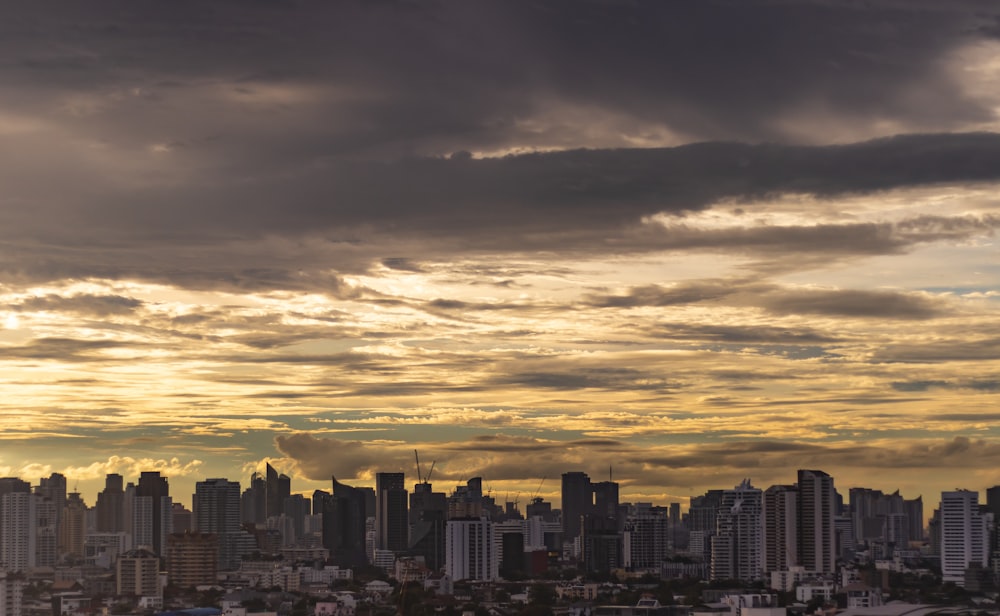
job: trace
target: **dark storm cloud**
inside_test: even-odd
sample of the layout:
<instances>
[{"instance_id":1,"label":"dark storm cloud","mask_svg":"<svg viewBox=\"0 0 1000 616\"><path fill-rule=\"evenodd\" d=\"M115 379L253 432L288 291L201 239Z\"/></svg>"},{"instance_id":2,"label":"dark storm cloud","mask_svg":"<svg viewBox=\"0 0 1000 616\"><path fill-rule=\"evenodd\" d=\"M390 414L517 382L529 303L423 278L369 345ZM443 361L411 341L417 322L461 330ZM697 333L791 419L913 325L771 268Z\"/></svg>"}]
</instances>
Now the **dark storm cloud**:
<instances>
[{"instance_id":1,"label":"dark storm cloud","mask_svg":"<svg viewBox=\"0 0 1000 616\"><path fill-rule=\"evenodd\" d=\"M826 197L938 183L996 180L1000 137L988 134L924 134L838 146L791 146L782 124L788 114L805 113L815 101L851 124L893 119L905 131L954 131L991 117L990 105L965 97L949 75L947 54L985 35L993 17L990 5L875 3L688 2L406 3L177 3L146 5L108 0L84 6L66 1L55 11L23 3L0 8L0 78L11 86L0 123L9 157L0 173L7 203L0 214L0 241L8 240L0 276L26 282L73 277L137 278L198 288L324 290L336 296L352 292L334 272L360 272L375 263L397 271L420 271L421 260L470 251L606 251L717 247L750 251L884 254L939 237L959 238L993 229L995 221L938 222L936 230L918 226L858 225L722 230L640 227L643 217L663 211L681 216L724 200L751 201L787 193L810 193ZM685 135L652 143L723 140L675 148L615 149L635 143L658 125ZM503 150L566 149L484 160L450 152ZM259 247L279 235L286 243Z\"/></svg>"},{"instance_id":2,"label":"dark storm cloud","mask_svg":"<svg viewBox=\"0 0 1000 616\"><path fill-rule=\"evenodd\" d=\"M105 317L115 315L126 315L132 313L144 303L139 300L117 295L92 295L84 294L69 296L61 296L53 294L38 296L26 299L11 307L16 310L23 311L42 311L69 312L98 317Z\"/></svg>"},{"instance_id":3,"label":"dark storm cloud","mask_svg":"<svg viewBox=\"0 0 1000 616\"><path fill-rule=\"evenodd\" d=\"M66 1L51 11L25 4L6 9L0 21L7 83L55 90L142 86L147 105L169 100L169 92L197 80L216 79L248 92L273 83L335 84L357 96L341 98L335 108L337 143L318 143L303 136L289 142L285 152L410 151L519 144L539 128L518 123L539 114L551 98L672 126L703 137L780 138L780 114L820 99L849 117L892 115L926 126L989 116L990 109L958 95L940 59L957 46L988 34L993 6L950 3L922 6L885 1L865 3L689 1L617 3L564 0L542 3L476 2L201 3L137 4L122 1L79 4ZM546 141L571 141L574 127L556 124L541 131ZM923 95L916 101L910 94L916 87Z\"/></svg>"},{"instance_id":4,"label":"dark storm cloud","mask_svg":"<svg viewBox=\"0 0 1000 616\"><path fill-rule=\"evenodd\" d=\"M601 308L629 308L647 306L660 307L711 302L734 306L759 307L769 312L782 315L807 314L869 318L910 319L926 319L945 314L947 306L944 302L916 294L887 291L806 289L784 287L745 280L703 280L683 283L670 287L651 285L633 288L623 295L590 295L585 299L590 305ZM791 341L797 338L803 342L811 340L809 335L790 335L772 330L778 340ZM746 336L740 330L725 332L718 330L716 334L726 333Z\"/></svg>"}]
</instances>

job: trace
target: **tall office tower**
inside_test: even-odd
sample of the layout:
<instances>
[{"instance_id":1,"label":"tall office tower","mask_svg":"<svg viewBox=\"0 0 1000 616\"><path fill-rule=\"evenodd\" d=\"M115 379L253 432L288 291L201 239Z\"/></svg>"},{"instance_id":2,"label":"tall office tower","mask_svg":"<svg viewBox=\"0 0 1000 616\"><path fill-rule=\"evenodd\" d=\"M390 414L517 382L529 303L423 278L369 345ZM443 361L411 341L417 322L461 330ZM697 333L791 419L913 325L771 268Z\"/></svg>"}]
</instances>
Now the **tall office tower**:
<instances>
[{"instance_id":1,"label":"tall office tower","mask_svg":"<svg viewBox=\"0 0 1000 616\"><path fill-rule=\"evenodd\" d=\"M723 491L717 519L716 533L712 540L711 579L716 580L731 579L745 581L754 581L761 577L763 570L762 537L762 507L763 495L761 490L752 486L748 478L733 489Z\"/></svg>"},{"instance_id":2,"label":"tall office tower","mask_svg":"<svg viewBox=\"0 0 1000 616\"><path fill-rule=\"evenodd\" d=\"M24 571L36 566L37 515L36 506L41 497L27 492L11 492L0 496L0 548L0 567L12 572Z\"/></svg>"},{"instance_id":3,"label":"tall office tower","mask_svg":"<svg viewBox=\"0 0 1000 616\"><path fill-rule=\"evenodd\" d=\"M268 463L265 470L266 508L264 521L265 523L267 518L279 516L283 513L283 507L284 499L290 496L290 478L284 474L279 475L275 469Z\"/></svg>"},{"instance_id":4,"label":"tall office tower","mask_svg":"<svg viewBox=\"0 0 1000 616\"><path fill-rule=\"evenodd\" d=\"M493 523L485 519L449 519L446 526L445 570L452 580L493 581L499 577L499 563L494 553L493 530Z\"/></svg>"},{"instance_id":5,"label":"tall office tower","mask_svg":"<svg viewBox=\"0 0 1000 616\"><path fill-rule=\"evenodd\" d=\"M324 499L322 513L322 526L323 546L329 550L331 561L338 566L345 567L362 566L368 564L368 556L366 552L366 535L365 492L361 490L339 482L333 477L332 482L333 489L331 495Z\"/></svg>"},{"instance_id":6,"label":"tall office tower","mask_svg":"<svg viewBox=\"0 0 1000 616\"><path fill-rule=\"evenodd\" d=\"M305 534L305 520L311 509L311 503L306 497L300 494L295 494L285 498L283 505L283 513L287 518L291 520L294 536L292 541L302 538Z\"/></svg>"},{"instance_id":7,"label":"tall office tower","mask_svg":"<svg viewBox=\"0 0 1000 616\"><path fill-rule=\"evenodd\" d=\"M593 511L593 490L589 476L582 472L567 472L562 475L562 508L563 540L570 543L580 536L582 528L582 518Z\"/></svg>"},{"instance_id":8,"label":"tall office tower","mask_svg":"<svg viewBox=\"0 0 1000 616\"><path fill-rule=\"evenodd\" d=\"M783 485L775 485L768 488L763 495L763 517L764 521L763 538L764 549L763 562L764 572L785 571L798 564L797 549L798 534L797 529L797 509L798 493L795 486Z\"/></svg>"},{"instance_id":9,"label":"tall office tower","mask_svg":"<svg viewBox=\"0 0 1000 616\"><path fill-rule=\"evenodd\" d=\"M909 541L923 541L924 537L924 525L922 496L918 496L917 498L904 501L904 511L908 517L909 537ZM1000 520L1000 515L994 514L994 519Z\"/></svg>"},{"instance_id":10,"label":"tall office tower","mask_svg":"<svg viewBox=\"0 0 1000 616\"><path fill-rule=\"evenodd\" d=\"M593 493L593 508L592 515L601 517L618 519L619 509L619 484L612 481L596 482L591 485Z\"/></svg>"},{"instance_id":11,"label":"tall office tower","mask_svg":"<svg viewBox=\"0 0 1000 616\"><path fill-rule=\"evenodd\" d=\"M62 519L62 514L66 504L67 492L67 484L65 476L59 473L53 473L47 478L40 478L39 483L35 490L36 494L48 499L52 502L55 509L55 517L54 530L57 536L61 539L62 535L60 531ZM69 548L60 542L58 546L60 552L67 552Z\"/></svg>"},{"instance_id":12,"label":"tall office tower","mask_svg":"<svg viewBox=\"0 0 1000 616\"><path fill-rule=\"evenodd\" d=\"M46 497L37 494L33 495L35 501L35 567L48 567L57 565L60 553L59 547L60 541L59 533L57 529L57 514L55 502Z\"/></svg>"},{"instance_id":13,"label":"tall office tower","mask_svg":"<svg viewBox=\"0 0 1000 616\"><path fill-rule=\"evenodd\" d=\"M314 515L321 515L323 511L325 501L331 494L325 491L316 489L313 493L311 501L311 513Z\"/></svg>"},{"instance_id":14,"label":"tall office tower","mask_svg":"<svg viewBox=\"0 0 1000 616\"><path fill-rule=\"evenodd\" d=\"M666 508L653 506L649 503L636 503L630 507L624 523L623 548L623 556L624 566L635 571L647 570L658 574L661 563L669 556L670 534L671 527L669 514Z\"/></svg>"},{"instance_id":15,"label":"tall office tower","mask_svg":"<svg viewBox=\"0 0 1000 616\"><path fill-rule=\"evenodd\" d=\"M722 501L724 490L709 490L703 495L691 498L688 515L688 530L693 531L698 531L714 535L717 527L717 518Z\"/></svg>"},{"instance_id":16,"label":"tall office tower","mask_svg":"<svg viewBox=\"0 0 1000 616\"><path fill-rule=\"evenodd\" d=\"M995 519L1000 520L1000 485L986 488L986 510L994 514Z\"/></svg>"},{"instance_id":17,"label":"tall office tower","mask_svg":"<svg viewBox=\"0 0 1000 616\"><path fill-rule=\"evenodd\" d=\"M23 616L23 590L25 583L23 576L17 575L0 570L0 616Z\"/></svg>"},{"instance_id":18,"label":"tall office tower","mask_svg":"<svg viewBox=\"0 0 1000 616\"><path fill-rule=\"evenodd\" d=\"M60 544L64 553L80 557L84 556L84 542L86 534L86 519L87 507L78 492L70 492L67 497L63 513L61 526L59 530L60 536Z\"/></svg>"},{"instance_id":19,"label":"tall office tower","mask_svg":"<svg viewBox=\"0 0 1000 616\"><path fill-rule=\"evenodd\" d=\"M414 492L410 495L409 518L409 552L415 556L423 556L428 569L438 571L444 564L445 536L445 522L447 518L447 498L444 492L434 492L431 484L426 481L414 484Z\"/></svg>"},{"instance_id":20,"label":"tall office tower","mask_svg":"<svg viewBox=\"0 0 1000 616\"><path fill-rule=\"evenodd\" d=\"M241 500L241 521L263 527L266 523L267 513L267 480L255 471L251 476L250 481L250 485L242 495Z\"/></svg>"},{"instance_id":21,"label":"tall office tower","mask_svg":"<svg viewBox=\"0 0 1000 616\"><path fill-rule=\"evenodd\" d=\"M616 518L590 515L584 517L581 532L581 552L583 569L588 572L597 573L608 573L623 566L622 545L622 535L619 531Z\"/></svg>"},{"instance_id":22,"label":"tall office tower","mask_svg":"<svg viewBox=\"0 0 1000 616\"><path fill-rule=\"evenodd\" d=\"M136 487L132 482L128 482L123 491L123 503L122 512L124 529L126 536L126 541L125 546L126 550L130 550L139 545L136 540L135 531L135 511ZM151 530L150 532L150 542L151 540Z\"/></svg>"},{"instance_id":23,"label":"tall office tower","mask_svg":"<svg viewBox=\"0 0 1000 616\"><path fill-rule=\"evenodd\" d=\"M941 554L941 565L943 581L955 583L960 586L964 586L966 568L975 564L986 567L988 562L989 530L979 509L977 492L965 490L942 492L940 512Z\"/></svg>"},{"instance_id":24,"label":"tall office tower","mask_svg":"<svg viewBox=\"0 0 1000 616\"><path fill-rule=\"evenodd\" d=\"M823 471L815 470L798 470L798 524L798 538L797 547L799 562L806 570L819 573L831 573L835 571L836 559L836 532L834 523L836 495L832 477Z\"/></svg>"},{"instance_id":25,"label":"tall office tower","mask_svg":"<svg viewBox=\"0 0 1000 616\"><path fill-rule=\"evenodd\" d=\"M885 510L882 501L885 495L882 491L865 488L850 488L849 493L851 515L854 526L854 535L857 545L863 545L870 539L874 539L880 536L881 522L877 520L880 510Z\"/></svg>"},{"instance_id":26,"label":"tall office tower","mask_svg":"<svg viewBox=\"0 0 1000 616\"><path fill-rule=\"evenodd\" d=\"M836 531L837 541L836 549L839 559L846 561L853 560L856 550L856 545L853 533L854 526L852 520L849 515L841 515L835 517L834 523Z\"/></svg>"},{"instance_id":27,"label":"tall office tower","mask_svg":"<svg viewBox=\"0 0 1000 616\"><path fill-rule=\"evenodd\" d=\"M124 505L123 478L120 474L113 473L106 475L104 490L97 495L96 510L97 515L96 526L98 532L119 532L125 530L124 513L123 509Z\"/></svg>"},{"instance_id":28,"label":"tall office tower","mask_svg":"<svg viewBox=\"0 0 1000 616\"><path fill-rule=\"evenodd\" d=\"M139 481L136 487L136 510L133 515L143 517L135 517L137 545L147 545L138 542L139 528L144 530L143 538L152 540L149 544L155 554L162 555L166 545L166 536L172 532L172 500L169 494L168 480L156 471L145 471L140 473ZM143 505L139 505L140 499L145 499ZM149 533L144 532L148 528Z\"/></svg>"},{"instance_id":29,"label":"tall office tower","mask_svg":"<svg viewBox=\"0 0 1000 616\"><path fill-rule=\"evenodd\" d=\"M405 478L403 473L393 473L381 472L376 474L376 545L377 549L399 552L405 551L408 546L408 540L409 522L407 508L408 495L404 484Z\"/></svg>"},{"instance_id":30,"label":"tall office tower","mask_svg":"<svg viewBox=\"0 0 1000 616\"><path fill-rule=\"evenodd\" d=\"M174 502L171 507L171 521L173 534L195 531L195 525L193 517L193 512L185 508L183 504Z\"/></svg>"},{"instance_id":31,"label":"tall office tower","mask_svg":"<svg viewBox=\"0 0 1000 616\"><path fill-rule=\"evenodd\" d=\"M240 510L240 484L224 478L211 478L196 483L196 491L192 498L192 515L195 529L200 533L209 533L217 536L217 569L225 571L238 569L243 556L253 552L255 545L253 537L242 528Z\"/></svg>"}]
</instances>

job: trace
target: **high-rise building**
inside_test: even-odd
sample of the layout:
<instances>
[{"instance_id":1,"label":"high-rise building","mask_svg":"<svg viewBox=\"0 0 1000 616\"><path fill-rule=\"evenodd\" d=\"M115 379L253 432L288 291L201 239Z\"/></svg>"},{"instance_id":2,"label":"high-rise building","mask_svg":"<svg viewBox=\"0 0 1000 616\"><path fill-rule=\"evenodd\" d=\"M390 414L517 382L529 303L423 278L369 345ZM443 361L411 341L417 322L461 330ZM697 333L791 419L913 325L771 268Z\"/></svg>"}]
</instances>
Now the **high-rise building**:
<instances>
[{"instance_id":1,"label":"high-rise building","mask_svg":"<svg viewBox=\"0 0 1000 616\"><path fill-rule=\"evenodd\" d=\"M285 499L283 505L283 515L290 520L293 531L290 543L293 543L305 535L305 518L309 515L311 508L311 503L306 497L300 494L293 494Z\"/></svg>"},{"instance_id":2,"label":"high-rise building","mask_svg":"<svg viewBox=\"0 0 1000 616\"><path fill-rule=\"evenodd\" d=\"M248 523L261 527L265 526L267 517L267 484L266 479L256 472L251 475L250 481L250 485L242 495L241 500L241 522Z\"/></svg>"},{"instance_id":3,"label":"high-rise building","mask_svg":"<svg viewBox=\"0 0 1000 616\"><path fill-rule=\"evenodd\" d=\"M640 571L645 570L658 574L662 562L669 556L670 530L670 518L667 508L653 506L649 503L638 503L629 507L625 522L625 529L623 537L623 554L624 566L631 570Z\"/></svg>"},{"instance_id":4,"label":"high-rise building","mask_svg":"<svg viewBox=\"0 0 1000 616\"><path fill-rule=\"evenodd\" d=\"M836 559L836 533L834 521L835 516L836 494L832 477L823 471L815 470L799 470L797 488L798 492L797 513L798 538L797 547L799 564L809 571L820 573L831 573L835 571Z\"/></svg>"},{"instance_id":5,"label":"high-rise building","mask_svg":"<svg viewBox=\"0 0 1000 616\"><path fill-rule=\"evenodd\" d=\"M988 528L979 509L977 492L965 490L942 492L939 514L941 541L941 565L943 581L955 583L960 586L964 586L966 569L972 565L987 566L989 553Z\"/></svg>"},{"instance_id":6,"label":"high-rise building","mask_svg":"<svg viewBox=\"0 0 1000 616\"><path fill-rule=\"evenodd\" d=\"M159 577L159 557L147 549L135 549L120 555L116 564L117 578L117 595L143 597L161 596L161 589Z\"/></svg>"},{"instance_id":7,"label":"high-rise building","mask_svg":"<svg viewBox=\"0 0 1000 616\"><path fill-rule=\"evenodd\" d=\"M13 572L25 571L36 566L37 516L36 504L42 497L26 492L11 492L0 495L0 568Z\"/></svg>"},{"instance_id":8,"label":"high-rise building","mask_svg":"<svg viewBox=\"0 0 1000 616\"><path fill-rule=\"evenodd\" d=\"M62 535L61 531L62 515L66 504L67 494L67 484L65 476L59 473L53 473L48 477L40 478L39 483L35 490L35 493L50 500L53 505L55 513L55 518L51 528L56 535L60 542L58 546L59 551L64 553L69 552L69 548L65 544L61 543Z\"/></svg>"},{"instance_id":9,"label":"high-rise building","mask_svg":"<svg viewBox=\"0 0 1000 616\"><path fill-rule=\"evenodd\" d=\"M242 528L240 510L241 499L239 483L223 478L211 478L196 483L196 491L192 498L192 515L195 529L200 533L210 533L218 536L217 547L218 560L215 566L220 570L226 571L237 569L243 556L254 551L255 543L253 537Z\"/></svg>"},{"instance_id":10,"label":"high-rise building","mask_svg":"<svg viewBox=\"0 0 1000 616\"><path fill-rule=\"evenodd\" d=\"M917 498L904 501L904 510L908 518L909 536L910 541L922 542L924 538L924 525L922 496L918 496ZM1000 520L1000 515L995 514L994 519Z\"/></svg>"},{"instance_id":11,"label":"high-rise building","mask_svg":"<svg viewBox=\"0 0 1000 616\"><path fill-rule=\"evenodd\" d=\"M169 494L169 488L167 478L161 477L158 471L143 471L140 476L135 492L135 508L133 512L136 546L149 545L153 553L161 555L166 546L166 538L172 531L172 500Z\"/></svg>"},{"instance_id":12,"label":"high-rise building","mask_svg":"<svg viewBox=\"0 0 1000 616\"><path fill-rule=\"evenodd\" d=\"M174 533L168 536L166 559L168 578L172 584L182 588L191 588L201 585L209 585L216 584L217 567L219 552L219 535L208 533L188 532L186 533ZM237 496L239 490L237 485Z\"/></svg>"},{"instance_id":13,"label":"high-rise building","mask_svg":"<svg viewBox=\"0 0 1000 616\"><path fill-rule=\"evenodd\" d=\"M581 535L583 517L591 513L593 509L593 490L589 476L585 473L575 471L562 474L562 510L563 540L570 543Z\"/></svg>"},{"instance_id":14,"label":"high-rise building","mask_svg":"<svg viewBox=\"0 0 1000 616\"><path fill-rule=\"evenodd\" d=\"M366 536L365 491L339 482L333 477L332 482L332 494L324 499L322 513L322 526L323 546L329 550L331 561L338 566L347 567L366 565L369 560L366 550Z\"/></svg>"},{"instance_id":15,"label":"high-rise building","mask_svg":"<svg viewBox=\"0 0 1000 616\"><path fill-rule=\"evenodd\" d=\"M608 573L623 566L622 545L622 535L619 531L617 520L612 517L590 515L584 517L580 538L582 563L583 569L588 572L595 573Z\"/></svg>"},{"instance_id":16,"label":"high-rise building","mask_svg":"<svg viewBox=\"0 0 1000 616\"><path fill-rule=\"evenodd\" d=\"M444 492L434 492L431 484L426 481L415 484L413 492L410 496L409 517L409 553L415 556L423 556L429 570L437 571L444 565L445 543L445 523L447 516L447 498Z\"/></svg>"},{"instance_id":17,"label":"high-rise building","mask_svg":"<svg viewBox=\"0 0 1000 616\"><path fill-rule=\"evenodd\" d=\"M283 511L283 504L285 499L290 496L290 478L284 474L279 475L275 469L268 463L265 470L266 508L264 523L266 519L282 515Z\"/></svg>"},{"instance_id":18,"label":"high-rise building","mask_svg":"<svg viewBox=\"0 0 1000 616\"><path fill-rule=\"evenodd\" d=\"M711 579L716 580L732 580L751 581L759 579L763 574L762 533L762 491L752 486L748 478L732 489L723 491L717 518L716 533L711 542Z\"/></svg>"},{"instance_id":19,"label":"high-rise building","mask_svg":"<svg viewBox=\"0 0 1000 616\"><path fill-rule=\"evenodd\" d=\"M408 495L404 484L405 478L404 473L398 473L378 472L376 476L376 549L398 552L406 551L408 543L409 522L407 508Z\"/></svg>"},{"instance_id":20,"label":"high-rise building","mask_svg":"<svg viewBox=\"0 0 1000 616\"><path fill-rule=\"evenodd\" d=\"M797 547L798 536L797 521L797 509L798 493L795 486L783 485L773 485L763 493L763 542L764 546L763 561L764 572L787 571L790 567L798 564Z\"/></svg>"},{"instance_id":21,"label":"high-rise building","mask_svg":"<svg viewBox=\"0 0 1000 616\"><path fill-rule=\"evenodd\" d=\"M0 616L22 616L23 612L23 590L25 583L23 576L0 570Z\"/></svg>"},{"instance_id":22,"label":"high-rise building","mask_svg":"<svg viewBox=\"0 0 1000 616\"><path fill-rule=\"evenodd\" d=\"M477 518L449 519L446 526L445 571L452 580L493 581L499 577L499 562L494 553L493 530L493 523L487 519Z\"/></svg>"},{"instance_id":23,"label":"high-rise building","mask_svg":"<svg viewBox=\"0 0 1000 616\"><path fill-rule=\"evenodd\" d=\"M96 527L98 532L119 532L125 530L124 509L123 477L118 473L106 474L105 486L104 490L98 494L96 505Z\"/></svg>"},{"instance_id":24,"label":"high-rise building","mask_svg":"<svg viewBox=\"0 0 1000 616\"><path fill-rule=\"evenodd\" d=\"M84 556L84 542L86 534L86 519L87 507L78 492L70 492L67 497L63 513L60 531L60 544L64 553L80 557Z\"/></svg>"}]
</instances>

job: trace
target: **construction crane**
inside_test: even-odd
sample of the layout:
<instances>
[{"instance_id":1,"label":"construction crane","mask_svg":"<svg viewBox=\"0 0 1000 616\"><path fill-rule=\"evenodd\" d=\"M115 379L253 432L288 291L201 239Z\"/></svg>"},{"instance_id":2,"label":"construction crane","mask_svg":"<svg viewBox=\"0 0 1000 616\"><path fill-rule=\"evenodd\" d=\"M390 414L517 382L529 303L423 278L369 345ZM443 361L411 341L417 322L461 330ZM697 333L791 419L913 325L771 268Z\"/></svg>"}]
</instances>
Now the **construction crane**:
<instances>
[{"instance_id":1,"label":"construction crane","mask_svg":"<svg viewBox=\"0 0 1000 616\"><path fill-rule=\"evenodd\" d=\"M417 474L419 484L424 482L421 472L418 453L417 449L414 449L414 453L415 457Z\"/></svg>"},{"instance_id":2,"label":"construction crane","mask_svg":"<svg viewBox=\"0 0 1000 616\"><path fill-rule=\"evenodd\" d=\"M533 502L537 497L541 489L543 484L547 477L543 477L539 483L534 494L533 494L532 498Z\"/></svg>"},{"instance_id":3,"label":"construction crane","mask_svg":"<svg viewBox=\"0 0 1000 616\"><path fill-rule=\"evenodd\" d=\"M432 464L427 474L424 479L425 484L430 482L431 475L434 469L436 463L437 462L432 460Z\"/></svg>"}]
</instances>

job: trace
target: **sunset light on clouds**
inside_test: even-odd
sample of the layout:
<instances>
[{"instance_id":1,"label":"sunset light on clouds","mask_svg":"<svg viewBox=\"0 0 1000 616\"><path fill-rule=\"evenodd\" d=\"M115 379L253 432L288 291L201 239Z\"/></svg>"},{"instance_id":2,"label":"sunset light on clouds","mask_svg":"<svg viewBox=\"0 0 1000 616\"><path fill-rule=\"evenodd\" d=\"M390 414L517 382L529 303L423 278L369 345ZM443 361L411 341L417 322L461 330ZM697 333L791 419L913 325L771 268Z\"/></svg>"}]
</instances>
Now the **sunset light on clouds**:
<instances>
[{"instance_id":1,"label":"sunset light on clouds","mask_svg":"<svg viewBox=\"0 0 1000 616\"><path fill-rule=\"evenodd\" d=\"M756 484L791 482L796 468L821 468L835 476L839 489L859 485L916 495L1000 484L1000 44L1000 9L988 2L591 2L180 2L12 3L0 9L0 422L0 475L36 479L60 471L91 500L108 472L162 471L182 502L203 477L245 478L266 461L291 476L297 493L340 481L370 485L377 470L414 472L413 449L436 464L434 481L443 491L474 475L499 493L535 492L540 479L575 469L621 482L623 500L675 501L752 476ZM559 501L555 479L540 494Z\"/></svg>"}]
</instances>

